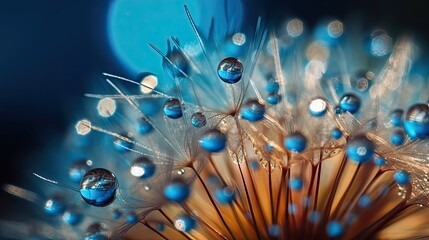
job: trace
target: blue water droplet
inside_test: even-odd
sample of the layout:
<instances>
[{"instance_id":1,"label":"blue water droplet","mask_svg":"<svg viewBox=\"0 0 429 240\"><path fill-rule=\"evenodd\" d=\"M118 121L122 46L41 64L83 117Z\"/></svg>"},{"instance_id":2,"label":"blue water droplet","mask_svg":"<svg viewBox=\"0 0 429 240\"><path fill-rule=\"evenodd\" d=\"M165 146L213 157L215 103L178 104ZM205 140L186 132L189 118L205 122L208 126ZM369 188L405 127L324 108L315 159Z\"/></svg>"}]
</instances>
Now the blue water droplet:
<instances>
[{"instance_id":1,"label":"blue water droplet","mask_svg":"<svg viewBox=\"0 0 429 240\"><path fill-rule=\"evenodd\" d=\"M333 129L331 133L331 137L335 139L340 139L342 136L342 131L337 128L336 128L334 129Z\"/></svg>"},{"instance_id":2,"label":"blue water droplet","mask_svg":"<svg viewBox=\"0 0 429 240\"><path fill-rule=\"evenodd\" d=\"M272 224L274 225L270 225L268 229L269 235L272 237L276 237L280 236L281 230L280 226L277 224Z\"/></svg>"},{"instance_id":3,"label":"blue water droplet","mask_svg":"<svg viewBox=\"0 0 429 240\"><path fill-rule=\"evenodd\" d=\"M112 212L112 216L114 219L118 219L121 218L122 214L122 212L118 209L114 209Z\"/></svg>"},{"instance_id":4,"label":"blue water droplet","mask_svg":"<svg viewBox=\"0 0 429 240\"><path fill-rule=\"evenodd\" d=\"M326 231L329 237L334 237L332 238L341 237L344 231L343 225L340 222L333 220L329 222L328 223L326 227Z\"/></svg>"},{"instance_id":5,"label":"blue water droplet","mask_svg":"<svg viewBox=\"0 0 429 240\"><path fill-rule=\"evenodd\" d=\"M163 59L162 65L165 71L169 73L171 76L181 78L186 76L182 74L183 71L187 76L190 72L190 66L186 58L179 50L174 47L171 49L169 45L168 47L168 51L166 55L166 57L176 66L174 66L165 59ZM179 68L182 72L178 70Z\"/></svg>"},{"instance_id":6,"label":"blue water droplet","mask_svg":"<svg viewBox=\"0 0 429 240\"><path fill-rule=\"evenodd\" d=\"M238 59L230 57L224 59L219 63L217 71L218 73L219 78L224 82L229 84L233 84L238 82L241 79L243 71L243 65Z\"/></svg>"},{"instance_id":7,"label":"blue water droplet","mask_svg":"<svg viewBox=\"0 0 429 240\"><path fill-rule=\"evenodd\" d=\"M116 150L119 152L123 153L128 151L133 148L133 144L131 142L125 141L121 139L117 138L119 139L115 139L113 142L114 145ZM128 134L124 133L120 135L122 136L129 139Z\"/></svg>"},{"instance_id":8,"label":"blue water droplet","mask_svg":"<svg viewBox=\"0 0 429 240\"><path fill-rule=\"evenodd\" d=\"M137 123L136 126L136 130L138 133L143 135L152 132L153 128L153 127L148 121L143 118L140 118Z\"/></svg>"},{"instance_id":9,"label":"blue water droplet","mask_svg":"<svg viewBox=\"0 0 429 240\"><path fill-rule=\"evenodd\" d=\"M371 203L371 198L367 195L363 195L359 198L358 203L359 207L364 208L368 207Z\"/></svg>"},{"instance_id":10,"label":"blue water droplet","mask_svg":"<svg viewBox=\"0 0 429 240\"><path fill-rule=\"evenodd\" d=\"M375 146L373 142L367 138L363 136L357 136L349 141L347 144L346 149L346 153L348 157L348 158L357 163L364 163L368 161L373 157L375 150Z\"/></svg>"},{"instance_id":11,"label":"blue water droplet","mask_svg":"<svg viewBox=\"0 0 429 240\"><path fill-rule=\"evenodd\" d=\"M267 98L267 102L271 104L271 105L275 105L279 103L281 100L281 95L277 93L270 93Z\"/></svg>"},{"instance_id":12,"label":"blue water droplet","mask_svg":"<svg viewBox=\"0 0 429 240\"><path fill-rule=\"evenodd\" d=\"M363 70L361 70L357 72L350 77L350 84L352 87L354 89L361 92L365 92L370 89L371 86L373 82L375 75L371 72Z\"/></svg>"},{"instance_id":13,"label":"blue water droplet","mask_svg":"<svg viewBox=\"0 0 429 240\"><path fill-rule=\"evenodd\" d=\"M208 131L200 138L199 142L201 147L205 150L209 152L214 153L222 151L226 146L226 135L218 130L216 129L212 129Z\"/></svg>"},{"instance_id":14,"label":"blue water droplet","mask_svg":"<svg viewBox=\"0 0 429 240\"><path fill-rule=\"evenodd\" d=\"M350 94L346 94L342 97L341 98L339 105L339 106L343 111L347 111L353 114L354 113L355 113L359 110L361 102L359 97L353 94L349 93Z\"/></svg>"},{"instance_id":15,"label":"blue water droplet","mask_svg":"<svg viewBox=\"0 0 429 240\"><path fill-rule=\"evenodd\" d=\"M317 211L313 211L309 213L308 218L309 222L314 223L318 223L320 221L321 217L321 213Z\"/></svg>"},{"instance_id":16,"label":"blue water droplet","mask_svg":"<svg viewBox=\"0 0 429 240\"><path fill-rule=\"evenodd\" d=\"M415 104L408 109L405 115L404 120L404 128L406 132L410 139L421 138L427 138L429 135L429 108L428 104Z\"/></svg>"},{"instance_id":17,"label":"blue water droplet","mask_svg":"<svg viewBox=\"0 0 429 240\"><path fill-rule=\"evenodd\" d=\"M378 157L374 159L374 161L375 165L380 167L385 165L386 164L386 160L382 157Z\"/></svg>"},{"instance_id":18,"label":"blue water droplet","mask_svg":"<svg viewBox=\"0 0 429 240\"><path fill-rule=\"evenodd\" d=\"M88 160L79 160L77 161L76 161L70 166L69 171L69 175L70 179L74 182L79 183L85 174L90 170L90 166L88 164Z\"/></svg>"},{"instance_id":19,"label":"blue water droplet","mask_svg":"<svg viewBox=\"0 0 429 240\"><path fill-rule=\"evenodd\" d=\"M320 98L314 98L310 103L308 107L308 111L312 117L321 117L325 115L327 111L327 103L324 99Z\"/></svg>"},{"instance_id":20,"label":"blue water droplet","mask_svg":"<svg viewBox=\"0 0 429 240\"><path fill-rule=\"evenodd\" d=\"M214 195L217 202L224 205L226 204L230 204L234 201L235 195L233 190L228 187L223 187L225 188L219 188L215 190Z\"/></svg>"},{"instance_id":21,"label":"blue water droplet","mask_svg":"<svg viewBox=\"0 0 429 240\"><path fill-rule=\"evenodd\" d=\"M202 112L197 112L193 114L191 118L191 122L192 126L199 128L205 126L207 122L206 117Z\"/></svg>"},{"instance_id":22,"label":"blue water droplet","mask_svg":"<svg viewBox=\"0 0 429 240\"><path fill-rule=\"evenodd\" d=\"M265 106L262 104L256 99L248 99L242 106L241 110L241 114L242 118L247 120L251 122L256 122L261 120L264 118L265 110Z\"/></svg>"},{"instance_id":23,"label":"blue water droplet","mask_svg":"<svg viewBox=\"0 0 429 240\"><path fill-rule=\"evenodd\" d=\"M73 226L77 225L82 222L83 216L81 212L81 211L76 208L71 208L69 209L63 213L62 218L63 222L69 225Z\"/></svg>"},{"instance_id":24,"label":"blue water droplet","mask_svg":"<svg viewBox=\"0 0 429 240\"><path fill-rule=\"evenodd\" d=\"M132 212L128 214L126 218L126 222L130 224L134 224L138 222L138 216L133 212Z\"/></svg>"},{"instance_id":25,"label":"blue water droplet","mask_svg":"<svg viewBox=\"0 0 429 240\"><path fill-rule=\"evenodd\" d=\"M396 183L398 183L400 185L407 185L410 181L409 173L405 171L401 170L397 171L396 171L393 176Z\"/></svg>"},{"instance_id":26,"label":"blue water droplet","mask_svg":"<svg viewBox=\"0 0 429 240\"><path fill-rule=\"evenodd\" d=\"M291 178L289 181L289 186L292 190L297 191L301 190L303 186L303 181L301 179L297 178Z\"/></svg>"},{"instance_id":27,"label":"blue water droplet","mask_svg":"<svg viewBox=\"0 0 429 240\"><path fill-rule=\"evenodd\" d=\"M267 82L266 89L267 93L271 94L272 93L278 93L279 89L280 91L280 86L278 82L272 80Z\"/></svg>"},{"instance_id":28,"label":"blue water droplet","mask_svg":"<svg viewBox=\"0 0 429 240\"><path fill-rule=\"evenodd\" d=\"M288 150L296 152L300 152L304 151L307 145L307 141L305 137L300 133L299 132L295 132L295 133L289 135L285 137L284 141L284 145Z\"/></svg>"},{"instance_id":29,"label":"blue water droplet","mask_svg":"<svg viewBox=\"0 0 429 240\"><path fill-rule=\"evenodd\" d=\"M156 168L156 166L153 161L149 159L146 157L140 157L136 159L135 159L132 164L130 170L130 171L133 176L145 179L149 178L154 175Z\"/></svg>"},{"instance_id":30,"label":"blue water droplet","mask_svg":"<svg viewBox=\"0 0 429 240\"><path fill-rule=\"evenodd\" d=\"M44 205L44 210L47 214L52 215L59 215L63 213L65 209L65 205L64 201L62 197L57 195L54 195L47 200Z\"/></svg>"},{"instance_id":31,"label":"blue water droplet","mask_svg":"<svg viewBox=\"0 0 429 240\"><path fill-rule=\"evenodd\" d=\"M165 102L163 110L165 115L170 118L175 119L182 117L183 115L180 101L177 99L170 99Z\"/></svg>"},{"instance_id":32,"label":"blue water droplet","mask_svg":"<svg viewBox=\"0 0 429 240\"><path fill-rule=\"evenodd\" d=\"M192 218L188 216L181 216L176 220L174 226L175 224L176 229L180 230L178 231L188 232L195 228L196 224L196 221Z\"/></svg>"},{"instance_id":33,"label":"blue water droplet","mask_svg":"<svg viewBox=\"0 0 429 240\"><path fill-rule=\"evenodd\" d=\"M85 236L84 240L108 240L109 238L109 232L108 228L105 224L101 223L93 223L86 229Z\"/></svg>"},{"instance_id":34,"label":"blue water droplet","mask_svg":"<svg viewBox=\"0 0 429 240\"><path fill-rule=\"evenodd\" d=\"M402 122L402 118L404 111L401 109L396 109L391 112L390 112L389 116L390 118L390 122L393 126L398 127L402 126L403 120Z\"/></svg>"},{"instance_id":35,"label":"blue water droplet","mask_svg":"<svg viewBox=\"0 0 429 240\"><path fill-rule=\"evenodd\" d=\"M166 199L176 202L180 203L185 201L188 197L190 193L190 190L189 185L182 181L182 180L177 179L175 180L174 180L170 183L164 188L163 193Z\"/></svg>"},{"instance_id":36,"label":"blue water droplet","mask_svg":"<svg viewBox=\"0 0 429 240\"><path fill-rule=\"evenodd\" d=\"M395 130L390 136L390 142L392 145L399 146L403 144L405 140L405 133L401 130Z\"/></svg>"},{"instance_id":37,"label":"blue water droplet","mask_svg":"<svg viewBox=\"0 0 429 240\"><path fill-rule=\"evenodd\" d=\"M80 193L83 199L89 204L98 207L103 207L108 205L114 201L117 189L119 185L115 175L107 169L100 168L96 168L86 173L82 180L80 184Z\"/></svg>"}]
</instances>

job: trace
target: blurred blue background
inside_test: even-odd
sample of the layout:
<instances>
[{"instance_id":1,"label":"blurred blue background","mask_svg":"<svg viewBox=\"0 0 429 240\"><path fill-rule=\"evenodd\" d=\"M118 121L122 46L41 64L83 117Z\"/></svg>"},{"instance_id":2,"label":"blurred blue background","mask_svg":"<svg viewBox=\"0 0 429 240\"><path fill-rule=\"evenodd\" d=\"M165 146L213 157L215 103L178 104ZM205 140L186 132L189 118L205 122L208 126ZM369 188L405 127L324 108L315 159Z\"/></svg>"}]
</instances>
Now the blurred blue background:
<instances>
[{"instance_id":1,"label":"blurred blue background","mask_svg":"<svg viewBox=\"0 0 429 240\"><path fill-rule=\"evenodd\" d=\"M112 37L108 29L108 19L109 7L116 1L89 0L61 1L55 0L0 1L0 122L1 150L0 183L10 182L21 185L33 178L27 175L35 164L35 156L44 149L52 150L55 146L45 144L50 140L61 139L62 134L79 114L79 107L83 98L83 93L91 91L94 85L100 81L102 72L116 73L127 76L132 76L135 66L120 63L124 57L115 50L111 49L109 41ZM426 35L429 23L425 1L376 0L352 1L327 0L323 1L311 0L290 1L270 0L259 1L243 0L248 20L254 22L255 16L261 13L269 23L284 16L300 17L310 29L323 17L329 16L345 20L354 16L366 27L382 26L394 35L403 32L417 33L423 43L429 39ZM160 21L174 19L174 16L160 12L152 15ZM160 66L162 60L153 53L150 58L156 66ZM218 0L214 1L189 0L185 2L199 1L208 6L217 4ZM0 192L2 202L14 201L10 197ZM156 44L165 50L165 41ZM215 5L207 8L214 9L224 7ZM145 31L144 25L135 31ZM155 26L158 20L154 19L150 22ZM182 9L182 4L178 3L178 9ZM184 11L177 12L184 17ZM208 23L200 19L202 25ZM200 18L199 12L195 17ZM144 41L141 46L146 47ZM157 1L147 1L153 3Z\"/></svg>"}]
</instances>

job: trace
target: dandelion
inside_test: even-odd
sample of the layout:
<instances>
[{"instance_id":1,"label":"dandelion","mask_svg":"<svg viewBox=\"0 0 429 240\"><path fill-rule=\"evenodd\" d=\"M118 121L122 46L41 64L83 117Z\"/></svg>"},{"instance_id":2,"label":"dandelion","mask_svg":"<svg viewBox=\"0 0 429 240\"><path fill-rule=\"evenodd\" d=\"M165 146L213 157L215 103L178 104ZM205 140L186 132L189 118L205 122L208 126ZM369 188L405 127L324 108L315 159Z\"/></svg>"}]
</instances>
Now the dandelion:
<instances>
[{"instance_id":1,"label":"dandelion","mask_svg":"<svg viewBox=\"0 0 429 240\"><path fill-rule=\"evenodd\" d=\"M212 30L207 36L202 35L185 5L185 11L198 42L184 46L174 37L168 40L168 49L165 54L154 45L149 45L161 57L165 77L146 72L135 80L104 72L110 92L85 95L95 103L97 112L77 122L69 140L73 146L72 152L83 157L73 161L69 168L69 180L59 182L34 173L54 190L45 198L16 186L6 185L3 190L43 206L46 213L53 217L52 225L35 221L34 228L19 226L18 234L10 229L4 232L17 238L41 237L49 239L362 239L421 239L429 237L428 222L429 123L428 84L414 79L420 74L413 71L414 44L407 38L398 39L395 44L387 32L374 31L367 52L343 48L343 34L347 26L335 19L316 31L313 37L305 36L303 22L298 19L289 20L281 29L267 30L260 18L251 31L240 31L232 27L226 35L218 39ZM364 71L351 72L357 68L369 68ZM3 222L4 229L12 223Z\"/></svg>"}]
</instances>

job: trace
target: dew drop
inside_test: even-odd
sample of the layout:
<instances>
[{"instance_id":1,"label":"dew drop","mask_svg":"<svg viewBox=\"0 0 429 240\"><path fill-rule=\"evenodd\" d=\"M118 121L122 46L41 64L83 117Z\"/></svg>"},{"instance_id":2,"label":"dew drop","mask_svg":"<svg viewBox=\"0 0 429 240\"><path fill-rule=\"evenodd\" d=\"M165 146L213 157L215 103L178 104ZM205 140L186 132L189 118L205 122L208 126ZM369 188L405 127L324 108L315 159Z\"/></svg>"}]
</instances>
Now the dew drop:
<instances>
[{"instance_id":1,"label":"dew drop","mask_svg":"<svg viewBox=\"0 0 429 240\"><path fill-rule=\"evenodd\" d=\"M404 134L403 130L395 130L390 136L390 143L395 146L399 146L403 144L405 140L405 132Z\"/></svg>"},{"instance_id":2,"label":"dew drop","mask_svg":"<svg viewBox=\"0 0 429 240\"><path fill-rule=\"evenodd\" d=\"M77 160L79 161L75 161L69 168L69 175L70 179L74 182L79 183L85 174L90 170L90 166L92 165L92 161L88 160Z\"/></svg>"},{"instance_id":3,"label":"dew drop","mask_svg":"<svg viewBox=\"0 0 429 240\"><path fill-rule=\"evenodd\" d=\"M428 104L415 104L408 109L405 115L404 120L404 129L407 134L411 139L420 138L427 138L429 135L429 108Z\"/></svg>"},{"instance_id":4,"label":"dew drop","mask_svg":"<svg viewBox=\"0 0 429 240\"><path fill-rule=\"evenodd\" d=\"M342 131L337 128L336 128L332 130L331 133L331 137L335 139L340 139L342 136Z\"/></svg>"},{"instance_id":5,"label":"dew drop","mask_svg":"<svg viewBox=\"0 0 429 240\"><path fill-rule=\"evenodd\" d=\"M206 117L202 112L197 112L193 114L191 118L191 123L193 127L199 128L205 126L207 122Z\"/></svg>"},{"instance_id":6,"label":"dew drop","mask_svg":"<svg viewBox=\"0 0 429 240\"><path fill-rule=\"evenodd\" d=\"M310 103L308 107L308 111L312 117L321 117L325 115L327 111L327 103L324 99L320 98L314 98Z\"/></svg>"},{"instance_id":7,"label":"dew drop","mask_svg":"<svg viewBox=\"0 0 429 240\"><path fill-rule=\"evenodd\" d=\"M277 93L270 93L267 98L267 102L271 104L271 105L275 105L279 103L281 100L281 95Z\"/></svg>"},{"instance_id":8,"label":"dew drop","mask_svg":"<svg viewBox=\"0 0 429 240\"><path fill-rule=\"evenodd\" d=\"M261 120L264 118L265 110L265 106L262 104L256 99L248 99L243 105L241 109L241 117L251 122L256 122Z\"/></svg>"},{"instance_id":9,"label":"dew drop","mask_svg":"<svg viewBox=\"0 0 429 240\"><path fill-rule=\"evenodd\" d=\"M231 188L227 187L223 187L225 188L219 188L215 190L214 195L217 202L224 205L227 204L231 204L234 200L235 196L234 192Z\"/></svg>"},{"instance_id":10,"label":"dew drop","mask_svg":"<svg viewBox=\"0 0 429 240\"><path fill-rule=\"evenodd\" d=\"M343 111L347 111L353 114L354 113L355 113L359 110L360 106L360 98L357 96L353 94L350 93L343 96L340 101L339 106Z\"/></svg>"},{"instance_id":11,"label":"dew drop","mask_svg":"<svg viewBox=\"0 0 429 240\"><path fill-rule=\"evenodd\" d=\"M348 157L348 158L357 163L364 163L368 161L373 157L375 150L375 146L373 142L367 138L363 136L357 136L349 141L347 144L346 149L346 153Z\"/></svg>"},{"instance_id":12,"label":"dew drop","mask_svg":"<svg viewBox=\"0 0 429 240\"><path fill-rule=\"evenodd\" d=\"M390 52L392 48L393 44L393 41L391 37L383 31L381 30L377 30L372 33L372 38L370 46L371 48L371 53L373 56L380 57L384 56Z\"/></svg>"},{"instance_id":13,"label":"dew drop","mask_svg":"<svg viewBox=\"0 0 429 240\"><path fill-rule=\"evenodd\" d=\"M236 83L241 79L243 71L243 66L241 62L239 60L235 58L230 57L222 60L219 64L217 70L219 78L224 82L230 84L232 84Z\"/></svg>"},{"instance_id":14,"label":"dew drop","mask_svg":"<svg viewBox=\"0 0 429 240\"><path fill-rule=\"evenodd\" d=\"M333 220L329 222L328 223L326 227L326 231L329 237L333 237L334 238L342 236L342 235L344 231L343 225L340 222Z\"/></svg>"},{"instance_id":15,"label":"dew drop","mask_svg":"<svg viewBox=\"0 0 429 240\"><path fill-rule=\"evenodd\" d=\"M398 127L402 126L403 123L402 118L404 111L401 109L396 109L389 113L390 122L393 126Z\"/></svg>"},{"instance_id":16,"label":"dew drop","mask_svg":"<svg viewBox=\"0 0 429 240\"><path fill-rule=\"evenodd\" d=\"M300 152L304 151L307 145L307 141L305 137L300 133L299 132L295 132L295 133L285 137L284 141L284 145L288 150L296 152Z\"/></svg>"},{"instance_id":17,"label":"dew drop","mask_svg":"<svg viewBox=\"0 0 429 240\"><path fill-rule=\"evenodd\" d=\"M80 184L80 193L83 199L89 204L93 206L99 207L103 207L108 205L115 200L116 191L119 185L115 175L107 169L100 168L96 168L86 173L82 180Z\"/></svg>"},{"instance_id":18,"label":"dew drop","mask_svg":"<svg viewBox=\"0 0 429 240\"><path fill-rule=\"evenodd\" d=\"M90 121L84 119L84 120L79 121L75 126L76 132L80 135L84 135L88 134L91 130L91 126L92 126Z\"/></svg>"},{"instance_id":19,"label":"dew drop","mask_svg":"<svg viewBox=\"0 0 429 240\"><path fill-rule=\"evenodd\" d=\"M136 126L136 130L138 133L143 135L152 132L153 128L153 127L148 121L143 118L140 118L137 123Z\"/></svg>"},{"instance_id":20,"label":"dew drop","mask_svg":"<svg viewBox=\"0 0 429 240\"><path fill-rule=\"evenodd\" d=\"M86 229L85 236L84 240L108 240L109 238L109 231L107 225L106 225L103 223L93 223Z\"/></svg>"},{"instance_id":21,"label":"dew drop","mask_svg":"<svg viewBox=\"0 0 429 240\"><path fill-rule=\"evenodd\" d=\"M44 205L44 210L47 214L52 215L59 215L63 213L65 209L65 204L63 198L60 196L54 195L47 200Z\"/></svg>"},{"instance_id":22,"label":"dew drop","mask_svg":"<svg viewBox=\"0 0 429 240\"><path fill-rule=\"evenodd\" d=\"M205 150L212 153L216 153L222 151L226 146L226 135L218 130L216 129L212 129L203 134L199 141L201 147Z\"/></svg>"},{"instance_id":23,"label":"dew drop","mask_svg":"<svg viewBox=\"0 0 429 240\"><path fill-rule=\"evenodd\" d=\"M196 221L192 218L188 216L181 216L175 221L174 225L179 231L188 232L195 228L196 224Z\"/></svg>"},{"instance_id":24,"label":"dew drop","mask_svg":"<svg viewBox=\"0 0 429 240\"><path fill-rule=\"evenodd\" d=\"M75 207L68 209L67 211L63 213L62 218L63 222L69 225L73 226L77 225L82 222L83 216L80 210Z\"/></svg>"},{"instance_id":25,"label":"dew drop","mask_svg":"<svg viewBox=\"0 0 429 240\"><path fill-rule=\"evenodd\" d=\"M99 102L97 106L98 114L101 116L106 118L111 116L115 113L116 109L116 101L110 98L106 97L107 98L102 98Z\"/></svg>"},{"instance_id":26,"label":"dew drop","mask_svg":"<svg viewBox=\"0 0 429 240\"><path fill-rule=\"evenodd\" d=\"M409 173L405 172L407 171L400 170L398 172L397 170L393 176L393 177L396 183L402 186L405 185L407 185L410 181Z\"/></svg>"},{"instance_id":27,"label":"dew drop","mask_svg":"<svg viewBox=\"0 0 429 240\"><path fill-rule=\"evenodd\" d=\"M165 187L163 191L165 198L171 201L177 202L180 203L184 202L188 197L190 193L190 190L189 185L182 181L182 180L178 179L174 180L166 186Z\"/></svg>"},{"instance_id":28,"label":"dew drop","mask_svg":"<svg viewBox=\"0 0 429 240\"><path fill-rule=\"evenodd\" d=\"M156 168L156 166L153 161L145 157L140 157L136 159L135 159L132 164L130 170L130 172L133 176L145 179L149 178L154 175Z\"/></svg>"},{"instance_id":29,"label":"dew drop","mask_svg":"<svg viewBox=\"0 0 429 240\"><path fill-rule=\"evenodd\" d=\"M178 99L170 99L165 102L163 110L165 115L170 118L175 119L182 117L183 114L180 102Z\"/></svg>"}]
</instances>

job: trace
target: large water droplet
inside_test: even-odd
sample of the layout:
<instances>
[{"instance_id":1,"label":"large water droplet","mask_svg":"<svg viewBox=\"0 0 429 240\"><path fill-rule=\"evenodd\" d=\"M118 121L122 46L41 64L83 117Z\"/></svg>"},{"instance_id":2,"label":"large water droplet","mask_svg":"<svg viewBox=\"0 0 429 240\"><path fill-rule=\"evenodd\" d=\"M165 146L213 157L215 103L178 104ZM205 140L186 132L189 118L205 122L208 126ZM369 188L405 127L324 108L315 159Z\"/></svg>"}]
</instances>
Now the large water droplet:
<instances>
[{"instance_id":1,"label":"large water droplet","mask_svg":"<svg viewBox=\"0 0 429 240\"><path fill-rule=\"evenodd\" d=\"M80 193L83 199L89 204L98 207L103 207L108 205L114 201L115 197L116 191L119 185L115 175L107 169L100 168L96 168L86 173L82 180L80 184Z\"/></svg>"}]
</instances>

